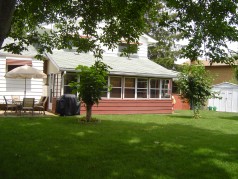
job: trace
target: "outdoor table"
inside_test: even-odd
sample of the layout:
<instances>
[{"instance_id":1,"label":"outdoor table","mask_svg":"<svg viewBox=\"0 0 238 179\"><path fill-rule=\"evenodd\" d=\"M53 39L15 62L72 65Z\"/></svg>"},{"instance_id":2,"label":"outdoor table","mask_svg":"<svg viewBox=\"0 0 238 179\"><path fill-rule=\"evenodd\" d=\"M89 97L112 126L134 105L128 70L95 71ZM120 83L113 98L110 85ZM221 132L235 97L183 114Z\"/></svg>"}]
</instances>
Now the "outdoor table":
<instances>
[{"instance_id":1,"label":"outdoor table","mask_svg":"<svg viewBox=\"0 0 238 179\"><path fill-rule=\"evenodd\" d=\"M14 100L14 104L17 105L16 111L16 113L19 109L20 111L23 103L23 100Z\"/></svg>"}]
</instances>

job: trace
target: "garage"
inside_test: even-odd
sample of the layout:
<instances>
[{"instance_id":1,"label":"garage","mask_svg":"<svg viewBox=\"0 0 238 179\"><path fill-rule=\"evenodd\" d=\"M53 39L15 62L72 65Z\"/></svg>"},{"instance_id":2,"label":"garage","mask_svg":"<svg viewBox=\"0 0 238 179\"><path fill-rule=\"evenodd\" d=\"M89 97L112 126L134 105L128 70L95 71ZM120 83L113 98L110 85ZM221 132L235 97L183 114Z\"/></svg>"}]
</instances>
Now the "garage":
<instances>
[{"instance_id":1,"label":"garage","mask_svg":"<svg viewBox=\"0 0 238 179\"><path fill-rule=\"evenodd\" d=\"M217 111L228 112L238 112L238 85L232 83L224 82L213 86L212 89L212 91L218 92L220 98L213 98L208 100L208 106L215 108L213 107L215 107Z\"/></svg>"}]
</instances>

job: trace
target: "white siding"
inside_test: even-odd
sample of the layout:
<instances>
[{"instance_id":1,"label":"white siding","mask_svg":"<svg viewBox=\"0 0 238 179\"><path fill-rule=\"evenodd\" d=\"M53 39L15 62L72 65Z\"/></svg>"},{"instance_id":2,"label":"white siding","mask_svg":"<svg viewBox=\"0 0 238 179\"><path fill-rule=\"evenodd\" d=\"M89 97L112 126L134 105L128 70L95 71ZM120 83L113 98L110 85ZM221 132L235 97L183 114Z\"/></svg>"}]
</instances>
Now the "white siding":
<instances>
[{"instance_id":1,"label":"white siding","mask_svg":"<svg viewBox=\"0 0 238 179\"><path fill-rule=\"evenodd\" d=\"M147 39L144 37L140 37L139 41L140 45L138 46L138 50L137 54L140 59L140 57L144 58L147 58L148 56L148 39ZM104 49L104 54L107 55L114 56L118 56L118 47L116 47L116 48L112 50L108 50L108 47L102 46L103 51Z\"/></svg>"},{"instance_id":2,"label":"white siding","mask_svg":"<svg viewBox=\"0 0 238 179\"><path fill-rule=\"evenodd\" d=\"M141 44L139 47L138 56L141 57L147 58L148 56L148 42L146 38L142 37L141 36L139 41Z\"/></svg>"},{"instance_id":3,"label":"white siding","mask_svg":"<svg viewBox=\"0 0 238 179\"><path fill-rule=\"evenodd\" d=\"M7 99L11 99L11 95L17 95L21 97L22 98L24 97L25 85L25 79L16 79L6 78L4 77L7 71L6 70L6 57L2 56L0 56L0 103L3 103L3 96L6 96ZM39 99L43 94L43 79L26 79L26 96L29 97L33 97L37 99ZM38 60L32 60L32 66L37 69L43 71L43 62ZM20 60L22 58L16 58ZM31 58L27 58L30 60L31 60Z\"/></svg>"},{"instance_id":4,"label":"white siding","mask_svg":"<svg viewBox=\"0 0 238 179\"><path fill-rule=\"evenodd\" d=\"M59 68L58 70L57 68L49 59L48 61L47 64L48 62L47 69L47 74L54 73L58 73L59 72Z\"/></svg>"}]
</instances>

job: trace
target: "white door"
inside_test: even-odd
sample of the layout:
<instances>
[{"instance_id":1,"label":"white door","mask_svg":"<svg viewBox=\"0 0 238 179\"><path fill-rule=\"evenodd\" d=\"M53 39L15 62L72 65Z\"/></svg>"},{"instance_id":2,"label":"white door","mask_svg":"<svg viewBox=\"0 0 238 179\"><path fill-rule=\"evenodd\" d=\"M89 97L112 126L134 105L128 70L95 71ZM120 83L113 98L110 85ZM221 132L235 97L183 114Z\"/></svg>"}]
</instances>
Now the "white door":
<instances>
[{"instance_id":1,"label":"white door","mask_svg":"<svg viewBox=\"0 0 238 179\"><path fill-rule=\"evenodd\" d=\"M220 97L221 97L219 100L219 109L217 110L225 112L226 108L226 92L225 91L221 91L220 93Z\"/></svg>"},{"instance_id":2,"label":"white door","mask_svg":"<svg viewBox=\"0 0 238 179\"><path fill-rule=\"evenodd\" d=\"M218 110L220 111L227 112L232 112L232 98L233 94L231 90L227 90L225 91L221 91L220 95L221 99L219 101L219 106Z\"/></svg>"},{"instance_id":3,"label":"white door","mask_svg":"<svg viewBox=\"0 0 238 179\"><path fill-rule=\"evenodd\" d=\"M232 91L227 91L227 95L226 108L226 112L233 112L232 109L232 103L233 95Z\"/></svg>"}]
</instances>

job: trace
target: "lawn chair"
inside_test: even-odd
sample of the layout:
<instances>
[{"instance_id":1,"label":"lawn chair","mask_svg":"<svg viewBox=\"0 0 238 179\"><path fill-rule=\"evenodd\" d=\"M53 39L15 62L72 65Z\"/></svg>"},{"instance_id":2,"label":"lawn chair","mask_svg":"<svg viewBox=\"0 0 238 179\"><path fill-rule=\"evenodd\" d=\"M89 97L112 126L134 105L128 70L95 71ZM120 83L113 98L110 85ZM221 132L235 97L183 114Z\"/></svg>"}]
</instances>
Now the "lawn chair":
<instances>
[{"instance_id":1,"label":"lawn chair","mask_svg":"<svg viewBox=\"0 0 238 179\"><path fill-rule=\"evenodd\" d=\"M34 111L34 104L35 98L23 98L23 103L22 104L21 111L24 111L24 113L27 111L31 111L32 115L33 115ZM20 113L21 115L21 112Z\"/></svg>"},{"instance_id":2,"label":"lawn chair","mask_svg":"<svg viewBox=\"0 0 238 179\"><path fill-rule=\"evenodd\" d=\"M42 96L38 103L36 105L35 103L34 109L35 111L39 111L40 114L42 111L45 116L45 109L48 98L47 96Z\"/></svg>"},{"instance_id":3,"label":"lawn chair","mask_svg":"<svg viewBox=\"0 0 238 179\"><path fill-rule=\"evenodd\" d=\"M19 110L20 109L22 104L22 100L20 100L20 96L16 96L12 95L11 97L12 99L12 103L16 105L17 106L17 110Z\"/></svg>"},{"instance_id":4,"label":"lawn chair","mask_svg":"<svg viewBox=\"0 0 238 179\"><path fill-rule=\"evenodd\" d=\"M11 111L15 110L17 113L17 105L13 104L11 100L11 102L8 100L7 100L5 96L3 96L5 103L5 110L4 114L6 115L8 110L12 109L11 110Z\"/></svg>"}]
</instances>

